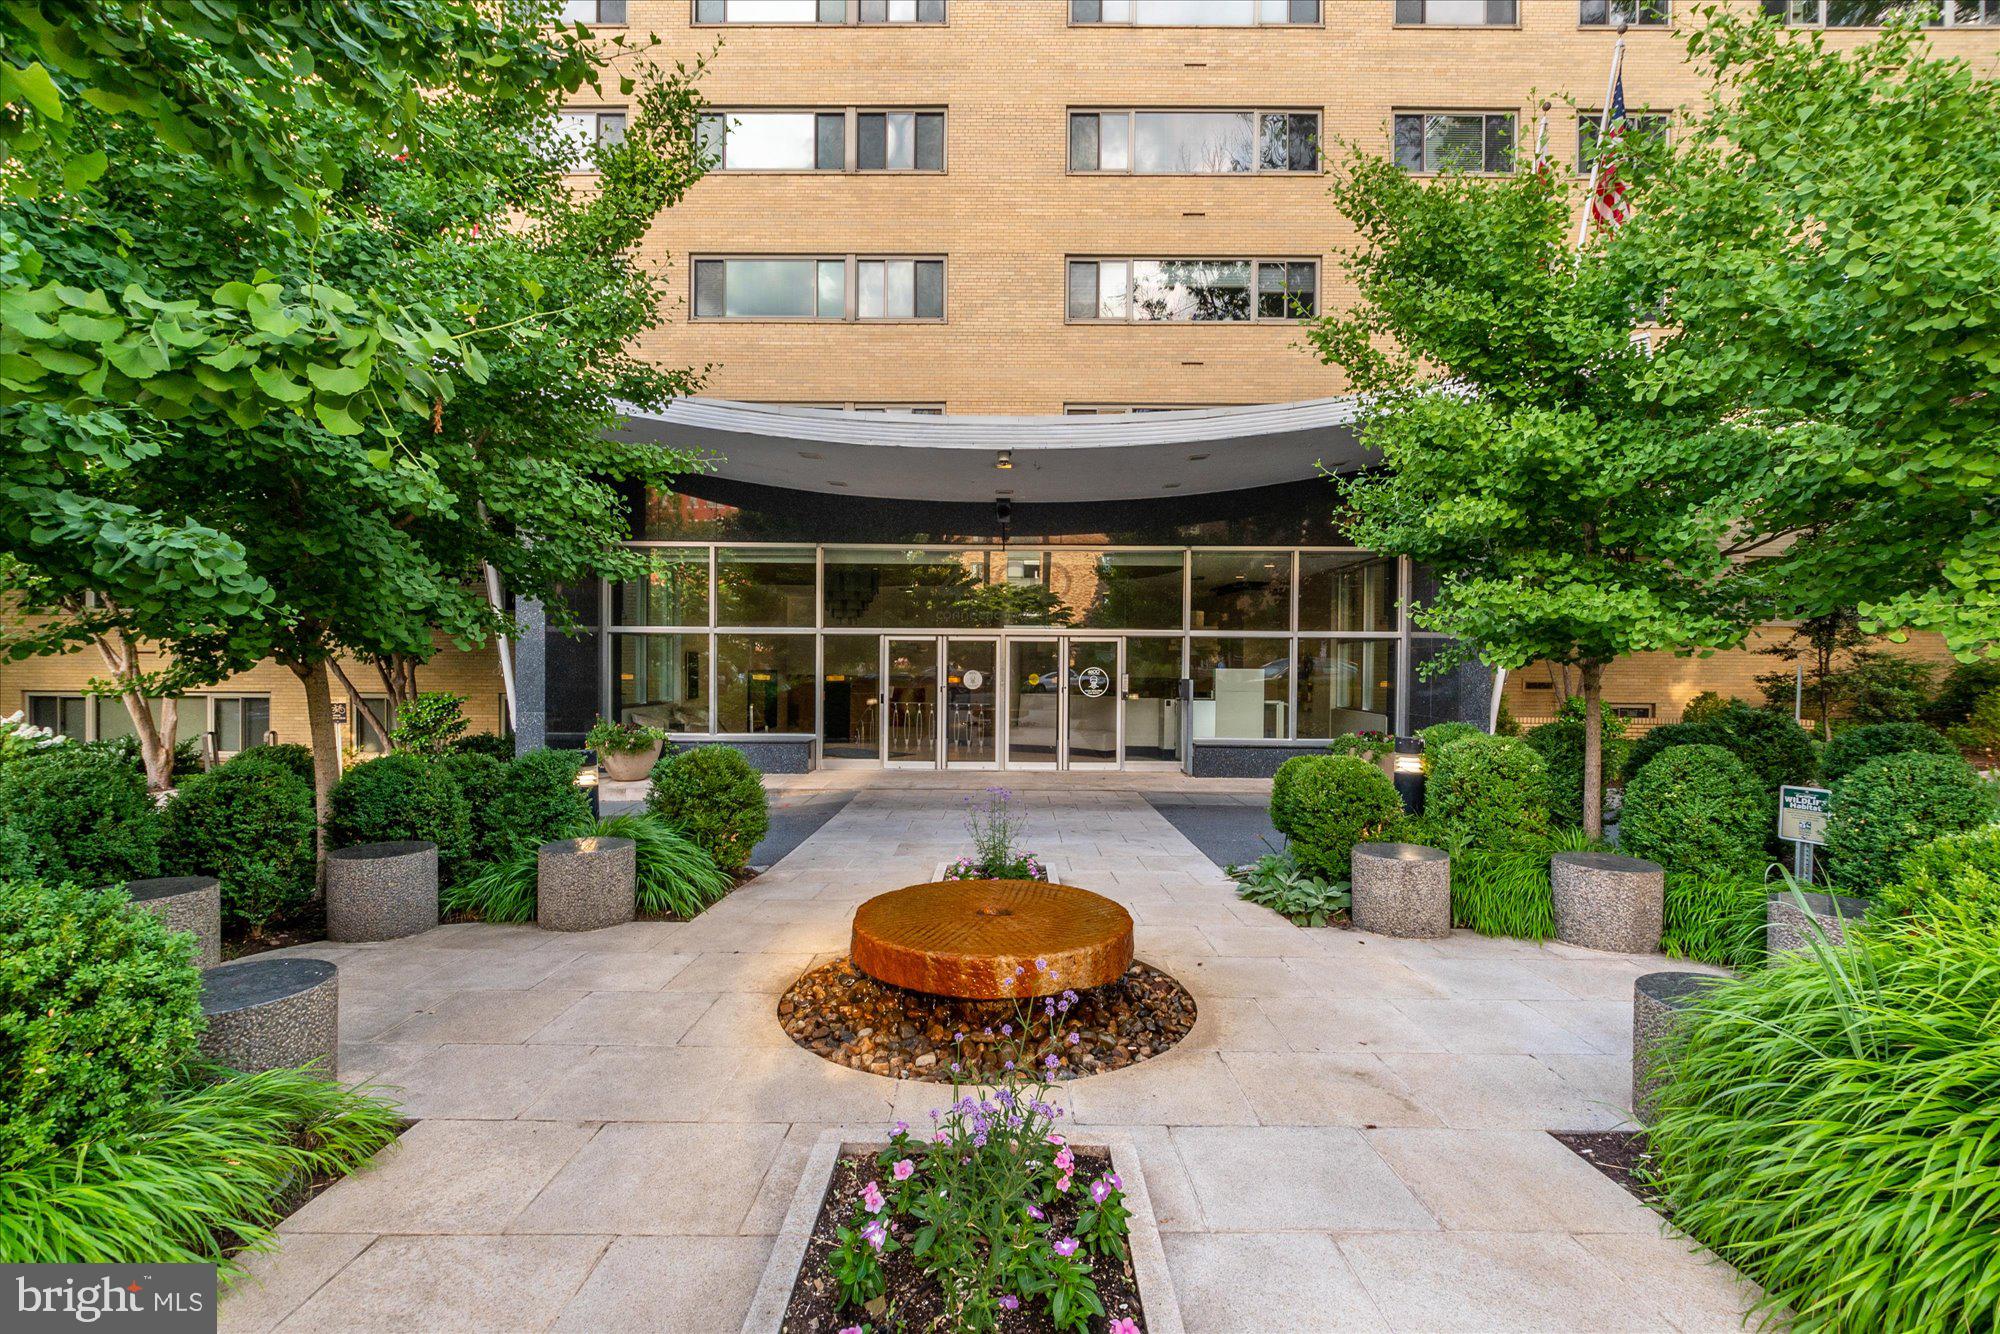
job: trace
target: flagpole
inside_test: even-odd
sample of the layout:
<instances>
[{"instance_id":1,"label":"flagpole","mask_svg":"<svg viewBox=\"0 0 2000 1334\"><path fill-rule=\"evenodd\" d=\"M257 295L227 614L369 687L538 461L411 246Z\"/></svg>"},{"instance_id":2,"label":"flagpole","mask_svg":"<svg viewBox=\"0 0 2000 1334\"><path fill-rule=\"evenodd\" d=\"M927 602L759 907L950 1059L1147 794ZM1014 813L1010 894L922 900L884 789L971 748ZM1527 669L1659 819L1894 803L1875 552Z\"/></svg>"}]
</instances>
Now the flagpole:
<instances>
[{"instance_id":1,"label":"flagpole","mask_svg":"<svg viewBox=\"0 0 2000 1334\"><path fill-rule=\"evenodd\" d=\"M1618 28L1618 39L1614 47L1610 72L1600 114L1599 136L1594 149L1589 183L1575 247L1580 253L1587 244L1594 203L1600 178L1604 139L1609 129L1612 101L1622 67L1627 26L1622 22Z\"/></svg>"}]
</instances>

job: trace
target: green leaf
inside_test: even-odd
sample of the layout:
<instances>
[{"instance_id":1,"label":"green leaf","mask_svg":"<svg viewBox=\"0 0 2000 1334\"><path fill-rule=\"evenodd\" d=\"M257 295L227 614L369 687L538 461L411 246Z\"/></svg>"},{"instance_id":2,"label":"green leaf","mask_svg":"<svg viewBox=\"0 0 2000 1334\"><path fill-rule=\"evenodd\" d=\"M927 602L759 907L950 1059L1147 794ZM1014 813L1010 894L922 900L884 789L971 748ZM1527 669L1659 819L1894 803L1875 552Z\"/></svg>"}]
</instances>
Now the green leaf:
<instances>
[{"instance_id":1,"label":"green leaf","mask_svg":"<svg viewBox=\"0 0 2000 1334\"><path fill-rule=\"evenodd\" d=\"M104 151L97 150L69 160L63 165L63 177L66 190L73 192L103 176L108 166L108 158Z\"/></svg>"},{"instance_id":2,"label":"green leaf","mask_svg":"<svg viewBox=\"0 0 2000 1334\"><path fill-rule=\"evenodd\" d=\"M334 402L321 398L314 398L314 412L321 425L334 434L340 436L361 435L363 428L350 414L345 402Z\"/></svg>"},{"instance_id":3,"label":"green leaf","mask_svg":"<svg viewBox=\"0 0 2000 1334\"><path fill-rule=\"evenodd\" d=\"M358 366L309 364L306 369L307 377L315 388L325 393L348 397L360 392L368 384L370 377L370 368L365 364Z\"/></svg>"},{"instance_id":4,"label":"green leaf","mask_svg":"<svg viewBox=\"0 0 2000 1334\"><path fill-rule=\"evenodd\" d=\"M0 66L0 99L9 104L25 101L39 114L51 120L62 121L64 117L62 98L47 69L39 62L30 62L26 67Z\"/></svg>"},{"instance_id":5,"label":"green leaf","mask_svg":"<svg viewBox=\"0 0 2000 1334\"><path fill-rule=\"evenodd\" d=\"M251 368L251 375L254 382L266 396L283 403L294 403L304 400L310 393L309 387L299 382L283 365L256 365Z\"/></svg>"},{"instance_id":6,"label":"green leaf","mask_svg":"<svg viewBox=\"0 0 2000 1334\"><path fill-rule=\"evenodd\" d=\"M116 317L94 317L74 312L66 312L59 317L58 324L63 333L80 342L104 343L120 336L126 330L124 321Z\"/></svg>"}]
</instances>

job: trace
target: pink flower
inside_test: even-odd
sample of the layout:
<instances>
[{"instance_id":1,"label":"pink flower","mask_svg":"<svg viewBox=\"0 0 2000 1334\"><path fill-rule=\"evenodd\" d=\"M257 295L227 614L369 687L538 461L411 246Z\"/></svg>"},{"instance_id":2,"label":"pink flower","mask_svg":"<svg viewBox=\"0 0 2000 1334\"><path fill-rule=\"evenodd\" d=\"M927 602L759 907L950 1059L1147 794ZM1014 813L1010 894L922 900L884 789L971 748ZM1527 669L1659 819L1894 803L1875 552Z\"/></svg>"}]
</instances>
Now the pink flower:
<instances>
[{"instance_id":1,"label":"pink flower","mask_svg":"<svg viewBox=\"0 0 2000 1334\"><path fill-rule=\"evenodd\" d=\"M1127 1318L1119 1318L1112 1321L1109 1327L1108 1334L1141 1334L1140 1328L1134 1319Z\"/></svg>"},{"instance_id":2,"label":"pink flower","mask_svg":"<svg viewBox=\"0 0 2000 1334\"><path fill-rule=\"evenodd\" d=\"M1037 1221L1045 1221L1045 1215L1041 1209L1032 1203L1026 1206L1029 1216Z\"/></svg>"},{"instance_id":3,"label":"pink flower","mask_svg":"<svg viewBox=\"0 0 2000 1334\"><path fill-rule=\"evenodd\" d=\"M912 1161L908 1159L899 1160L893 1165L892 1172L895 1180L902 1181L907 1180L913 1174L915 1169Z\"/></svg>"},{"instance_id":4,"label":"pink flower","mask_svg":"<svg viewBox=\"0 0 2000 1334\"><path fill-rule=\"evenodd\" d=\"M1065 1237L1053 1242L1053 1248L1056 1254L1065 1258L1073 1256L1079 1248L1079 1243L1074 1237Z\"/></svg>"},{"instance_id":5,"label":"pink flower","mask_svg":"<svg viewBox=\"0 0 2000 1334\"><path fill-rule=\"evenodd\" d=\"M885 1248L888 1237L887 1223L880 1219L875 1219L865 1226L862 1231L863 1239L878 1253Z\"/></svg>"},{"instance_id":6,"label":"pink flower","mask_svg":"<svg viewBox=\"0 0 2000 1334\"><path fill-rule=\"evenodd\" d=\"M1065 1144L1055 1156L1054 1163L1057 1168L1065 1174L1071 1173L1074 1166L1074 1156L1072 1150Z\"/></svg>"},{"instance_id":7,"label":"pink flower","mask_svg":"<svg viewBox=\"0 0 2000 1334\"><path fill-rule=\"evenodd\" d=\"M1012 1295L1003 1295L998 1298L998 1303L1004 1310L1013 1311L1019 1308L1019 1299Z\"/></svg>"},{"instance_id":8,"label":"pink flower","mask_svg":"<svg viewBox=\"0 0 2000 1334\"><path fill-rule=\"evenodd\" d=\"M864 1205L872 1213L881 1213L885 1206L885 1200L878 1183L871 1180L864 1189L862 1197Z\"/></svg>"},{"instance_id":9,"label":"pink flower","mask_svg":"<svg viewBox=\"0 0 2000 1334\"><path fill-rule=\"evenodd\" d=\"M1113 1189L1108 1180L1100 1179L1092 1184L1090 1191L1093 1202L1101 1206L1112 1192Z\"/></svg>"},{"instance_id":10,"label":"pink flower","mask_svg":"<svg viewBox=\"0 0 2000 1334\"><path fill-rule=\"evenodd\" d=\"M862 1326L853 1326L843 1327L838 1334L863 1334Z\"/></svg>"},{"instance_id":11,"label":"pink flower","mask_svg":"<svg viewBox=\"0 0 2000 1334\"><path fill-rule=\"evenodd\" d=\"M1057 1186L1058 1190L1066 1193L1070 1187L1072 1182L1072 1178L1070 1174L1066 1172L1058 1178Z\"/></svg>"}]
</instances>

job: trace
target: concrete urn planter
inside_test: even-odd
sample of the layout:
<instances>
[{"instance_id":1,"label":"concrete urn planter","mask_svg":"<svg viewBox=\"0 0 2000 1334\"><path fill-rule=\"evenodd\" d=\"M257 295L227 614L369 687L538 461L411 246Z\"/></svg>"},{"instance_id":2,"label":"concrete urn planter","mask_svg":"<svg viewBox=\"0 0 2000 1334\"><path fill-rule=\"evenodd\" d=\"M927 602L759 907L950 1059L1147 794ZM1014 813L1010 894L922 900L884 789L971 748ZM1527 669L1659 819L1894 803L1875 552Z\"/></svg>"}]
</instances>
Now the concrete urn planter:
<instances>
[{"instance_id":1,"label":"concrete urn planter","mask_svg":"<svg viewBox=\"0 0 2000 1334\"><path fill-rule=\"evenodd\" d=\"M205 970L221 964L220 882L208 875L141 879L129 882L125 887L134 909L149 912L161 918L170 930L191 933L197 938L196 964Z\"/></svg>"},{"instance_id":2,"label":"concrete urn planter","mask_svg":"<svg viewBox=\"0 0 2000 1334\"><path fill-rule=\"evenodd\" d=\"M1845 944L1848 925L1861 921L1868 913L1869 903L1864 899L1814 892L1803 892L1804 908L1790 890L1772 892L1767 899L1767 952L1773 956L1790 952L1810 952L1813 941L1823 935L1826 944L1836 946Z\"/></svg>"},{"instance_id":3,"label":"concrete urn planter","mask_svg":"<svg viewBox=\"0 0 2000 1334\"><path fill-rule=\"evenodd\" d=\"M618 782L642 781L648 778L652 768L662 755L665 743L656 743L644 750L628 752L599 750L599 766L607 780Z\"/></svg>"},{"instance_id":4,"label":"concrete urn planter","mask_svg":"<svg viewBox=\"0 0 2000 1334\"><path fill-rule=\"evenodd\" d=\"M1602 853L1558 853L1551 858L1551 886L1557 938L1565 943L1595 950L1639 954L1658 952L1664 921L1664 872L1658 864L1641 859Z\"/></svg>"},{"instance_id":5,"label":"concrete urn planter","mask_svg":"<svg viewBox=\"0 0 2000 1334\"><path fill-rule=\"evenodd\" d=\"M588 931L630 922L636 919L636 846L631 839L590 836L544 844L539 848L537 878L537 924L545 930Z\"/></svg>"},{"instance_id":6,"label":"concrete urn planter","mask_svg":"<svg viewBox=\"0 0 2000 1334\"><path fill-rule=\"evenodd\" d=\"M1355 846L1351 858L1351 915L1355 926L1362 931L1403 938L1441 938L1451 933L1450 855L1438 849L1403 843L1362 843Z\"/></svg>"}]
</instances>

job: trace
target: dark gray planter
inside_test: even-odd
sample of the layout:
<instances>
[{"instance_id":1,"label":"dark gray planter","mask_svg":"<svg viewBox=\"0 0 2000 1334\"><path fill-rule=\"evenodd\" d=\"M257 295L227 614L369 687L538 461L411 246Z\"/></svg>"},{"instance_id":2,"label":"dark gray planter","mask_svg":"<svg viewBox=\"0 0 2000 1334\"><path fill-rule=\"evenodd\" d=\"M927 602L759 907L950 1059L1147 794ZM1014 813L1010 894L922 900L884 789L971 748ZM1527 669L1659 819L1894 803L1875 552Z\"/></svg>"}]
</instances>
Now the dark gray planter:
<instances>
[{"instance_id":1,"label":"dark gray planter","mask_svg":"<svg viewBox=\"0 0 2000 1334\"><path fill-rule=\"evenodd\" d=\"M1646 954L1658 952L1663 927L1664 905L1664 875L1661 866L1646 860L1603 853L1558 853L1551 858L1551 884L1557 938L1565 943L1603 951Z\"/></svg>"},{"instance_id":2,"label":"dark gray planter","mask_svg":"<svg viewBox=\"0 0 2000 1334\"><path fill-rule=\"evenodd\" d=\"M207 1025L199 1046L205 1056L245 1073L317 1063L316 1072L330 1079L337 1073L338 982L336 965L323 960L287 957L272 959L248 959L205 971L202 976L202 1006Z\"/></svg>"},{"instance_id":3,"label":"dark gray planter","mask_svg":"<svg viewBox=\"0 0 2000 1334\"><path fill-rule=\"evenodd\" d=\"M1632 1062L1632 1104L1636 1120L1650 1125L1656 1112L1652 1098L1662 1080L1653 1067L1657 1051L1676 1034L1690 1003L1724 979L1713 975L1681 971L1665 971L1642 975L1634 983Z\"/></svg>"},{"instance_id":4,"label":"dark gray planter","mask_svg":"<svg viewBox=\"0 0 2000 1334\"><path fill-rule=\"evenodd\" d=\"M152 913L162 919L170 930L191 933L197 940L196 963L202 969L212 968L221 963L221 933L219 884L216 878L205 876L184 876L142 879L129 882L125 887L134 908Z\"/></svg>"},{"instance_id":5,"label":"dark gray planter","mask_svg":"<svg viewBox=\"0 0 2000 1334\"><path fill-rule=\"evenodd\" d=\"M537 890L537 922L544 929L567 931L589 931L632 921L636 918L636 847L631 839L592 837L545 843L538 851Z\"/></svg>"},{"instance_id":6,"label":"dark gray planter","mask_svg":"<svg viewBox=\"0 0 2000 1334\"><path fill-rule=\"evenodd\" d=\"M1848 925L1864 919L1870 906L1867 900L1814 892L1803 893L1806 908L1802 909L1790 890L1771 893L1767 899L1767 952L1773 956L1788 952L1809 952L1818 933L1823 933L1827 943L1838 946L1845 943Z\"/></svg>"},{"instance_id":7,"label":"dark gray planter","mask_svg":"<svg viewBox=\"0 0 2000 1334\"><path fill-rule=\"evenodd\" d=\"M334 850L327 855L326 910L328 939L343 942L384 941L412 935L435 928L439 922L438 847L429 841L404 841L353 846Z\"/></svg>"},{"instance_id":8,"label":"dark gray planter","mask_svg":"<svg viewBox=\"0 0 2000 1334\"><path fill-rule=\"evenodd\" d=\"M1361 843L1354 848L1351 859L1352 920L1358 929L1384 935L1408 938L1439 938L1451 934L1450 861L1448 854L1438 849L1402 843Z\"/></svg>"}]
</instances>

